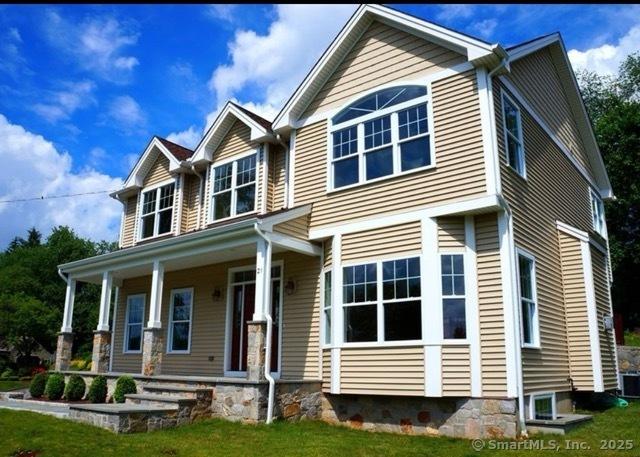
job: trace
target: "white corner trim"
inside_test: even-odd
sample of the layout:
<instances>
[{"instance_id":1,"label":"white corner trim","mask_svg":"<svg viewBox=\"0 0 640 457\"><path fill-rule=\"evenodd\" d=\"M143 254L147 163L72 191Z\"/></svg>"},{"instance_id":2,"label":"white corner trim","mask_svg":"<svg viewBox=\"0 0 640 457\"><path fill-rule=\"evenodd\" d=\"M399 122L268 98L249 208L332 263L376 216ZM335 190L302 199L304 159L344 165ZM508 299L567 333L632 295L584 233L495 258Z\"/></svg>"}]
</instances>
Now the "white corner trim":
<instances>
[{"instance_id":1,"label":"white corner trim","mask_svg":"<svg viewBox=\"0 0 640 457\"><path fill-rule=\"evenodd\" d=\"M296 130L292 130L290 136L290 145L288 157L287 182L287 191L285 196L286 200L285 205L289 208L293 208L295 205L295 181L296 137Z\"/></svg>"},{"instance_id":2,"label":"white corner trim","mask_svg":"<svg viewBox=\"0 0 640 457\"><path fill-rule=\"evenodd\" d=\"M556 220L556 225L558 230L582 241L589 242L589 234L570 225Z\"/></svg>"},{"instance_id":3,"label":"white corner trim","mask_svg":"<svg viewBox=\"0 0 640 457\"><path fill-rule=\"evenodd\" d=\"M172 215L176 224L174 232L177 236L181 233L182 229L182 223L184 194L185 180L185 175L181 173L177 176L176 181L176 188L177 198L174 197L174 214Z\"/></svg>"},{"instance_id":4,"label":"white corner trim","mask_svg":"<svg viewBox=\"0 0 640 457\"><path fill-rule=\"evenodd\" d=\"M340 381L341 375L341 352L340 348L343 342L343 319L342 296L342 262L341 258L342 242L342 238L339 233L332 238L332 302L332 338L331 361L331 386L330 390L332 394L339 394L341 389Z\"/></svg>"},{"instance_id":5,"label":"white corner trim","mask_svg":"<svg viewBox=\"0 0 640 457\"><path fill-rule=\"evenodd\" d=\"M440 397L442 393L442 357L441 344L443 335L442 320L442 304L440 287L432 287L429 278L438 278L436 284L440 284L440 258L438 254L438 224L434 218L424 217L421 221L421 239L422 245L421 266L421 289L430 293L422 292L422 322L424 349L424 395L428 397Z\"/></svg>"},{"instance_id":6,"label":"white corner trim","mask_svg":"<svg viewBox=\"0 0 640 457\"><path fill-rule=\"evenodd\" d=\"M113 327L111 333L110 350L108 370L109 372L113 372L112 371L114 356L115 336L116 336L118 304L120 297L120 287L116 287L115 290L114 300L113 321ZM143 331L141 333L141 347L142 345ZM142 321L144 324L144 316Z\"/></svg>"},{"instance_id":7,"label":"white corner trim","mask_svg":"<svg viewBox=\"0 0 640 457\"><path fill-rule=\"evenodd\" d=\"M341 349L337 347L332 347L330 351L331 363L331 369L330 392L332 394L340 394L341 363Z\"/></svg>"},{"instance_id":8,"label":"white corner trim","mask_svg":"<svg viewBox=\"0 0 640 457\"><path fill-rule=\"evenodd\" d=\"M261 155L262 160L261 163L261 182L260 184L262 188L260 193L261 197L260 206L260 212L263 214L267 212L267 203L269 192L269 156L270 152L269 147L269 143L264 143L262 148Z\"/></svg>"},{"instance_id":9,"label":"white corner trim","mask_svg":"<svg viewBox=\"0 0 640 457\"><path fill-rule=\"evenodd\" d=\"M471 397L482 397L482 372L479 309L478 282L476 256L475 223L473 216L465 216L465 237L466 251L464 257L465 285L466 304L467 338L469 342L471 383Z\"/></svg>"},{"instance_id":10,"label":"white corner trim","mask_svg":"<svg viewBox=\"0 0 640 457\"><path fill-rule=\"evenodd\" d=\"M590 247L588 241L580 240L585 288L589 334L592 363L592 370L594 389L595 392L604 392L604 386L599 335L599 325L597 311Z\"/></svg>"},{"instance_id":11,"label":"white corner trim","mask_svg":"<svg viewBox=\"0 0 640 457\"><path fill-rule=\"evenodd\" d=\"M493 97L491 79L488 75L486 68L480 66L477 70L478 91L481 120L486 184L487 194L497 194L501 192L501 188L498 151L495 124L495 118L493 108Z\"/></svg>"},{"instance_id":12,"label":"white corner trim","mask_svg":"<svg viewBox=\"0 0 640 457\"><path fill-rule=\"evenodd\" d=\"M121 202L122 204L122 210L120 220L120 229L119 234L118 247L121 248L123 247L124 232L125 218L128 207L128 197Z\"/></svg>"},{"instance_id":13,"label":"white corner trim","mask_svg":"<svg viewBox=\"0 0 640 457\"><path fill-rule=\"evenodd\" d=\"M424 345L424 362L425 384L424 393L425 397L442 397L442 346L438 345Z\"/></svg>"}]
</instances>

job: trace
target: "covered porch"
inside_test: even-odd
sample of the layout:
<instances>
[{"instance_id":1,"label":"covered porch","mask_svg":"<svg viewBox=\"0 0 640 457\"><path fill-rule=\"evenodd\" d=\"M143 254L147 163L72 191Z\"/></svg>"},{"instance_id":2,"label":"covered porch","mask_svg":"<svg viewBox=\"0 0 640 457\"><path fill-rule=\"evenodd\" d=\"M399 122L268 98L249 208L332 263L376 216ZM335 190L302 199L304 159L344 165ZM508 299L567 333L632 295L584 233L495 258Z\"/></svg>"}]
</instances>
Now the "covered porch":
<instances>
[{"instance_id":1,"label":"covered porch","mask_svg":"<svg viewBox=\"0 0 640 457\"><path fill-rule=\"evenodd\" d=\"M76 284L81 281L102 284L98 326L94 334L92 374L106 374L109 378L122 374L129 374L146 382L152 379L199 384L263 382L270 377L284 381L318 381L320 377L318 342L319 312L317 308L322 249L302 237L279 230L279 225L308 214L308 206L261 217L251 217L176 237L169 238L60 266L61 275L68 281L65 308L56 357L56 370L68 371L73 339L73 306Z\"/></svg>"}]
</instances>

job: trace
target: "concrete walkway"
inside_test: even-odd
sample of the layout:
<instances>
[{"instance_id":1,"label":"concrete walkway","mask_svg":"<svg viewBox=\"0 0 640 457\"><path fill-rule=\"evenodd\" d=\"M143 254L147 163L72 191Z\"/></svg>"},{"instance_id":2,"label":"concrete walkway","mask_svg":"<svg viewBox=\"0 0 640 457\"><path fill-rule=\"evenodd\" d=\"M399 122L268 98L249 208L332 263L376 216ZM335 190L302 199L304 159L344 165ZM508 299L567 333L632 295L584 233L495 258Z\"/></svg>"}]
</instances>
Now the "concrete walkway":
<instances>
[{"instance_id":1,"label":"concrete walkway","mask_svg":"<svg viewBox=\"0 0 640 457\"><path fill-rule=\"evenodd\" d=\"M69 418L69 405L39 401L24 400L16 399L0 399L0 408L35 412L54 416L60 418Z\"/></svg>"}]
</instances>

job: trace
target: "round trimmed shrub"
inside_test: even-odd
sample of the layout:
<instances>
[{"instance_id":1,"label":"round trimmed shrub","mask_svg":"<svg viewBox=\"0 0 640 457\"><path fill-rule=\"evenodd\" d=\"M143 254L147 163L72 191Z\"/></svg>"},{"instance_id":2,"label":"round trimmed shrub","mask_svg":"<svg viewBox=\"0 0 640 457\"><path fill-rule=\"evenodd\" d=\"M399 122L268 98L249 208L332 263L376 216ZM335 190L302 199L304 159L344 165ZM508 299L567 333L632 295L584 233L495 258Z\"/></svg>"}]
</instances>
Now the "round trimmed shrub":
<instances>
[{"instance_id":1,"label":"round trimmed shrub","mask_svg":"<svg viewBox=\"0 0 640 457\"><path fill-rule=\"evenodd\" d=\"M45 394L49 400L59 400L62 396L64 392L65 388L65 381L64 376L60 373L53 373L48 377L45 390Z\"/></svg>"},{"instance_id":2,"label":"round trimmed shrub","mask_svg":"<svg viewBox=\"0 0 640 457\"><path fill-rule=\"evenodd\" d=\"M44 394L46 386L48 375L46 372L40 372L35 375L31 382L29 389L30 393L33 398L40 398Z\"/></svg>"},{"instance_id":3,"label":"round trimmed shrub","mask_svg":"<svg viewBox=\"0 0 640 457\"><path fill-rule=\"evenodd\" d=\"M78 375L72 375L69 380L65 388L64 392L64 396L66 400L71 401L76 401L80 400L84 397L86 386L84 379Z\"/></svg>"},{"instance_id":4,"label":"round trimmed shrub","mask_svg":"<svg viewBox=\"0 0 640 457\"><path fill-rule=\"evenodd\" d=\"M103 403L106 401L107 391L107 379L103 376L99 376L95 377L90 385L89 390L87 394L87 398L90 403Z\"/></svg>"},{"instance_id":5,"label":"round trimmed shrub","mask_svg":"<svg viewBox=\"0 0 640 457\"><path fill-rule=\"evenodd\" d=\"M136 384L134 380L131 376L120 376L117 380L115 389L113 397L116 403L124 403L126 394L133 394L137 393L137 389Z\"/></svg>"}]
</instances>

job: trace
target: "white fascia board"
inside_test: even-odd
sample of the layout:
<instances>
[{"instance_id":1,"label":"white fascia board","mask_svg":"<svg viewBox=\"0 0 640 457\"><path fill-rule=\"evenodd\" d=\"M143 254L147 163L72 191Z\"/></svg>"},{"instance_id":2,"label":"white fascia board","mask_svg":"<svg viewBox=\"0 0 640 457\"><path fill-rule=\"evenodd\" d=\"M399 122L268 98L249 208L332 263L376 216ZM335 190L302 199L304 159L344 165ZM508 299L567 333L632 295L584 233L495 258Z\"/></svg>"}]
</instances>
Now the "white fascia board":
<instances>
[{"instance_id":1,"label":"white fascia board","mask_svg":"<svg viewBox=\"0 0 640 457\"><path fill-rule=\"evenodd\" d=\"M124 183L123 188L119 193L130 188L141 188L143 185L144 175L141 173L143 166L147 161L154 150L156 148L167 157L170 163L170 171L174 171L180 168L180 163L172 153L161 143L157 137L154 137L150 142Z\"/></svg>"},{"instance_id":2,"label":"white fascia board","mask_svg":"<svg viewBox=\"0 0 640 457\"><path fill-rule=\"evenodd\" d=\"M311 212L312 204L308 204L299 207L293 208L271 216L267 216L260 220L260 224L263 229L268 231L272 231L274 226L297 218L308 214Z\"/></svg>"},{"instance_id":3,"label":"white fascia board","mask_svg":"<svg viewBox=\"0 0 640 457\"><path fill-rule=\"evenodd\" d=\"M295 113L304 110L297 105L304 102L305 95L319 88L316 80L327 71L331 71L330 64L338 65L342 58L336 59L333 56L346 53L344 48L353 46L351 34L362 34L361 26L368 26L374 19L421 37L445 47L466 55L469 61L481 59L494 53L496 46L434 24L381 5L362 5L357 10L315 65L273 121L273 131L282 131L293 127L297 119Z\"/></svg>"},{"instance_id":4,"label":"white fascia board","mask_svg":"<svg viewBox=\"0 0 640 457\"><path fill-rule=\"evenodd\" d=\"M516 61L547 46L556 42L560 41L560 35L557 33L553 33L555 34L548 35L516 47L508 51L509 59L512 62Z\"/></svg>"},{"instance_id":5,"label":"white fascia board","mask_svg":"<svg viewBox=\"0 0 640 457\"><path fill-rule=\"evenodd\" d=\"M289 236L288 235L275 232L272 232L267 235L273 244L286 248L288 250L307 255L319 257L323 252L322 248L310 242Z\"/></svg>"},{"instance_id":6,"label":"white fascia board","mask_svg":"<svg viewBox=\"0 0 640 457\"><path fill-rule=\"evenodd\" d=\"M589 234L586 232L578 229L568 224L556 220L557 229L565 233L582 241L589 242Z\"/></svg>"}]
</instances>

